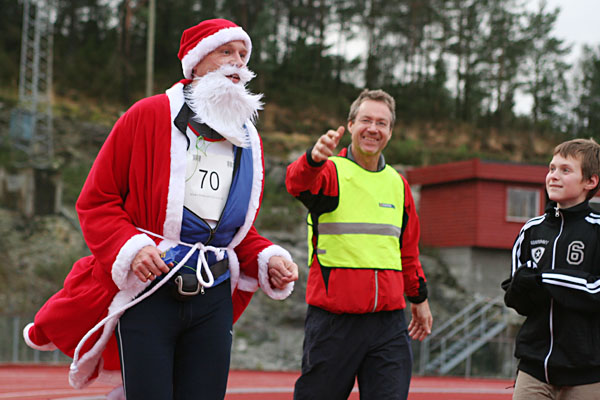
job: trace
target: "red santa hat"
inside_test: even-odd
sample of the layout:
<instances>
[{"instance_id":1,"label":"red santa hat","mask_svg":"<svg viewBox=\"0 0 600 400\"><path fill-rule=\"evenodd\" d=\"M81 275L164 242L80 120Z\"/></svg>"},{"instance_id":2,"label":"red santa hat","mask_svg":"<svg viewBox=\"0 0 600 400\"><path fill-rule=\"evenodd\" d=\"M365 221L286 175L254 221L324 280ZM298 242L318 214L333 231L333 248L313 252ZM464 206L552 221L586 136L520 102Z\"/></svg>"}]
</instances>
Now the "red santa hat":
<instances>
[{"instance_id":1,"label":"red santa hat","mask_svg":"<svg viewBox=\"0 0 600 400\"><path fill-rule=\"evenodd\" d=\"M192 79L192 69L207 55L223 44L233 41L238 40L244 41L247 49L247 53L244 59L245 63L248 62L251 52L252 44L249 36L241 27L230 21L223 19L213 19L203 21L196 26L186 29L182 34L178 56L181 61L183 74L186 79Z\"/></svg>"}]
</instances>

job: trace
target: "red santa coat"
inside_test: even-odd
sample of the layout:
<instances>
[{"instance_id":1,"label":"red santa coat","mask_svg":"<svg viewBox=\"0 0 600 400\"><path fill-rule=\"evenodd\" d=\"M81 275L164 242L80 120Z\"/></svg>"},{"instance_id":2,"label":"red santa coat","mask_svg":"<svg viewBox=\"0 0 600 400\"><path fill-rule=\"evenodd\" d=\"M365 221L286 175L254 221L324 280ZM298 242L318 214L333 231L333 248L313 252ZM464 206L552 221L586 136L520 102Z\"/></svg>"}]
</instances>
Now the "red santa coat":
<instances>
[{"instance_id":1,"label":"red santa coat","mask_svg":"<svg viewBox=\"0 0 600 400\"><path fill-rule=\"evenodd\" d=\"M36 314L34 322L24 328L24 339L30 347L40 350L52 350L56 348L74 358L69 377L71 385L76 388L85 387L101 374L109 382L120 383L119 360L114 331L118 318L131 303L149 284L141 282L130 270L130 263L142 247L155 244L161 250L166 250L179 242L182 219L185 182L187 140L173 123L184 102L182 86L190 81L181 81L162 94L141 100L132 106L117 122L96 158L76 205L84 238L93 255L77 260L64 283L64 288L49 299ZM234 310L234 320L238 318L259 286L273 299L284 299L293 291L293 282L282 290L273 289L268 281L267 264L271 256L278 255L292 260L288 252L259 235L253 225L261 203L264 173L264 164L261 140L253 125L248 122L254 170L251 194L245 221L225 250L228 254ZM161 238L142 233L138 228L158 234Z\"/></svg>"}]
</instances>

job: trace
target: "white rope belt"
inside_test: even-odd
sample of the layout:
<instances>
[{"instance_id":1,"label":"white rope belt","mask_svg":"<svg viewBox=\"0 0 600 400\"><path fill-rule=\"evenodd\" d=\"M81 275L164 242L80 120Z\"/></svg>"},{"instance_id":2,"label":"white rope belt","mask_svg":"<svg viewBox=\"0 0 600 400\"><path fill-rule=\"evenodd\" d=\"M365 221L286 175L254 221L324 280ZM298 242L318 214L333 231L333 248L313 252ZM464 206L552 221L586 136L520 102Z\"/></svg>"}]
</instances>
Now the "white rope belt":
<instances>
[{"instance_id":1,"label":"white rope belt","mask_svg":"<svg viewBox=\"0 0 600 400\"><path fill-rule=\"evenodd\" d=\"M193 254L195 250L199 250L198 261L197 259L196 277L201 285L206 288L212 287L214 283L214 277L206 259L205 255L208 250L215 254L217 262L222 260L225 254L226 248L222 248L211 246L206 246L202 243L198 242L192 245L178 240L177 243L191 248L185 256L178 264L184 264ZM165 240L169 240L163 236L146 230L141 228L136 228L142 232ZM202 268L206 274L208 281L204 281L202 274Z\"/></svg>"},{"instance_id":2,"label":"white rope belt","mask_svg":"<svg viewBox=\"0 0 600 400\"><path fill-rule=\"evenodd\" d=\"M99 322L89 331L84 336L77 345L70 368L74 372L78 370L77 365L81 349L88 339L111 319L118 316L128 309L142 301L153 294L169 280L190 258L197 249L199 252L197 263L196 274L198 281L203 287L208 288L214 286L214 277L206 259L205 255L208 250L215 254L217 261L221 261L224 257L225 253L227 249L211 246L206 246L200 242L193 244L177 241L178 244L190 247L190 249L186 254L171 271L153 287L141 296L134 299L117 310L111 313ZM138 227L137 229L142 232L165 240L170 240L163 236ZM202 276L202 268L209 279L205 281Z\"/></svg>"}]
</instances>

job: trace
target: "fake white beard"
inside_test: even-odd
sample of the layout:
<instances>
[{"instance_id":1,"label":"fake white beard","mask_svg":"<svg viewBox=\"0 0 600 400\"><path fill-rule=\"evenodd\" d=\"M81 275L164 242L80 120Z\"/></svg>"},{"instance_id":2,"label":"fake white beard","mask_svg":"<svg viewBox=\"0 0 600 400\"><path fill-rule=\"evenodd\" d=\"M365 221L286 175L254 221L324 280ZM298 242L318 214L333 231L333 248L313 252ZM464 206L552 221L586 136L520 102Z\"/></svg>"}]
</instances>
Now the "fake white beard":
<instances>
[{"instance_id":1,"label":"fake white beard","mask_svg":"<svg viewBox=\"0 0 600 400\"><path fill-rule=\"evenodd\" d=\"M248 134L244 127L247 120L253 124L258 116L258 111L262 109L262 94L252 94L246 87L246 83L255 77L255 73L244 67L240 68L232 65L224 65L218 69L195 79L190 90L184 93L187 104L194 114L194 120L208 125L236 146L247 148L250 144ZM241 78L237 84L233 82L226 76L236 74Z\"/></svg>"}]
</instances>

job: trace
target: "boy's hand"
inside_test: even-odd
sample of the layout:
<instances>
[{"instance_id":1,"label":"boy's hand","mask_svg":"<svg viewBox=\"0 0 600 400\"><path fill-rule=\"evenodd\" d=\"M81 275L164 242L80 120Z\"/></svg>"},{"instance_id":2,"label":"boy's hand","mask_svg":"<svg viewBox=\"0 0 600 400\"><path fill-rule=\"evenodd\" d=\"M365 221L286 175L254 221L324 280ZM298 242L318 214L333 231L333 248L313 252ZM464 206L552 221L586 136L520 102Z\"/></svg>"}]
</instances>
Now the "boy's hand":
<instances>
[{"instance_id":1,"label":"boy's hand","mask_svg":"<svg viewBox=\"0 0 600 400\"><path fill-rule=\"evenodd\" d=\"M516 290L517 292L527 296L533 304L542 305L547 304L550 297L548 292L543 288L541 272L538 268L532 268L526 265L523 265L517 269L513 277L512 286L513 290Z\"/></svg>"}]
</instances>

